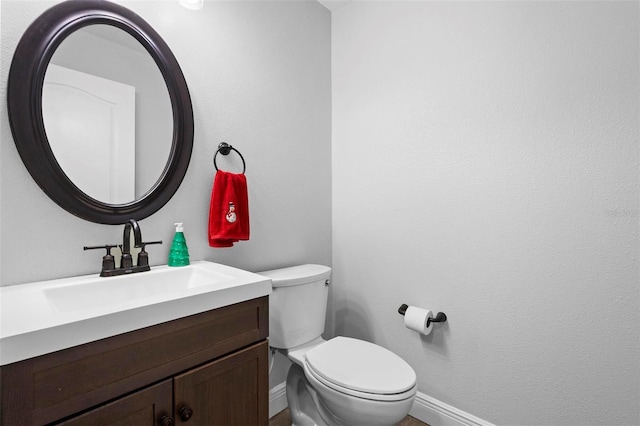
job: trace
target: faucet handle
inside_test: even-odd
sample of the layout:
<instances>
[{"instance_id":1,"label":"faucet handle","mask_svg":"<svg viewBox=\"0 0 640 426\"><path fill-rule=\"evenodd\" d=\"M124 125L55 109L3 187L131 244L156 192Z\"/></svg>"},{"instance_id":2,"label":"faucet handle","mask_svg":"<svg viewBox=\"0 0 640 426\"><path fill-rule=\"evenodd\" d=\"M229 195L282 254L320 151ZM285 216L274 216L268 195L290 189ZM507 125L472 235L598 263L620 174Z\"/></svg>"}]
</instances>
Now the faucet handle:
<instances>
[{"instance_id":1,"label":"faucet handle","mask_svg":"<svg viewBox=\"0 0 640 426\"><path fill-rule=\"evenodd\" d=\"M103 257L102 262L102 267L101 276L106 271L115 269L115 260L113 255L111 255L111 249L118 246L114 244L114 245L107 244L102 246L84 246L83 249L85 250L102 249L106 249L106 253Z\"/></svg>"},{"instance_id":2,"label":"faucet handle","mask_svg":"<svg viewBox=\"0 0 640 426\"><path fill-rule=\"evenodd\" d=\"M113 244L114 245L106 244L108 245L94 246L84 246L83 248L86 252L86 250L101 249L105 249L107 250L107 254L110 255L110 250L113 248L117 247L119 245Z\"/></svg>"},{"instance_id":3,"label":"faucet handle","mask_svg":"<svg viewBox=\"0 0 640 426\"><path fill-rule=\"evenodd\" d=\"M141 243L141 250L138 254L137 262L137 266L148 266L149 263L148 254L145 250L145 246L148 245L158 244L162 244L162 241L154 241L150 242L145 242Z\"/></svg>"}]
</instances>

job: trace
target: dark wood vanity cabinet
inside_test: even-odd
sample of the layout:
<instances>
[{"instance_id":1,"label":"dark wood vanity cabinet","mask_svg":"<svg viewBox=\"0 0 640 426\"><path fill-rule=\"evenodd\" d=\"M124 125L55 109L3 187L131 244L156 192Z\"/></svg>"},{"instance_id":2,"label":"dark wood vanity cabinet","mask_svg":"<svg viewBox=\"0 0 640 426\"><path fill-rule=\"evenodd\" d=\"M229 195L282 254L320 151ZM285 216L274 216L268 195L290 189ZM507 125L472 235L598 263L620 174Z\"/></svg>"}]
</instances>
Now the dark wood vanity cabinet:
<instances>
[{"instance_id":1,"label":"dark wood vanity cabinet","mask_svg":"<svg viewBox=\"0 0 640 426\"><path fill-rule=\"evenodd\" d=\"M172 383L170 379L123 397L65 421L55 423L55 424L69 426L125 425L151 426L162 425L163 420L166 426L173 424L172 411Z\"/></svg>"},{"instance_id":2,"label":"dark wood vanity cabinet","mask_svg":"<svg viewBox=\"0 0 640 426\"><path fill-rule=\"evenodd\" d=\"M260 375L262 368L268 373L267 361L268 345L263 342L217 361L205 365L175 377L173 390L176 424L215 425L225 426L236 425L256 425L268 423L268 413L260 413ZM185 410L188 416L184 418Z\"/></svg>"},{"instance_id":3,"label":"dark wood vanity cabinet","mask_svg":"<svg viewBox=\"0 0 640 426\"><path fill-rule=\"evenodd\" d=\"M200 426L268 425L268 297L262 297L120 335L1 367L2 426L38 425L93 426L107 425L132 426L168 426L177 425Z\"/></svg>"}]
</instances>

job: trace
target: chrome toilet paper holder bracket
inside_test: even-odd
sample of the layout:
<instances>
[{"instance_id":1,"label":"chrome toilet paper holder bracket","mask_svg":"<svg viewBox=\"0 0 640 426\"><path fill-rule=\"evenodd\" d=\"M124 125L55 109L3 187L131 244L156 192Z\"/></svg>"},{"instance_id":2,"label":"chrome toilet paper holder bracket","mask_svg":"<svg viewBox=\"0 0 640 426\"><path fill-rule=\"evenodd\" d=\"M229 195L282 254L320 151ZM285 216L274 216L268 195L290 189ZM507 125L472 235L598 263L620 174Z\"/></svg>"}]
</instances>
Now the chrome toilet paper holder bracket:
<instances>
[{"instance_id":1,"label":"chrome toilet paper holder bracket","mask_svg":"<svg viewBox=\"0 0 640 426\"><path fill-rule=\"evenodd\" d=\"M427 328L432 322L435 323L439 323L447 321L447 317L445 313L443 312L438 312L436 316L433 318L428 318L427 321ZM404 316L408 308L408 304L403 304L398 308L398 313Z\"/></svg>"}]
</instances>

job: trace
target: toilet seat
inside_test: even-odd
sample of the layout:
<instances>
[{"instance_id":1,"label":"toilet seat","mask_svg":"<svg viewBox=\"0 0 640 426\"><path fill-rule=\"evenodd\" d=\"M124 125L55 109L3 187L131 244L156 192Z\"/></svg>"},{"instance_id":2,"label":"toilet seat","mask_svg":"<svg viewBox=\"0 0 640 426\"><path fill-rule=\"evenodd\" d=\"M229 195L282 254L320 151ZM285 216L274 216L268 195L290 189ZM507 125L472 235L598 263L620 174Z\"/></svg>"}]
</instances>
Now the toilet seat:
<instances>
[{"instance_id":1,"label":"toilet seat","mask_svg":"<svg viewBox=\"0 0 640 426\"><path fill-rule=\"evenodd\" d=\"M416 391L416 375L412 368L401 358L392 352L382 347L366 341L344 337L336 337L309 350L305 355L304 369L306 373L311 375L326 386L343 393L357 397L380 401L397 401L412 397Z\"/></svg>"}]
</instances>

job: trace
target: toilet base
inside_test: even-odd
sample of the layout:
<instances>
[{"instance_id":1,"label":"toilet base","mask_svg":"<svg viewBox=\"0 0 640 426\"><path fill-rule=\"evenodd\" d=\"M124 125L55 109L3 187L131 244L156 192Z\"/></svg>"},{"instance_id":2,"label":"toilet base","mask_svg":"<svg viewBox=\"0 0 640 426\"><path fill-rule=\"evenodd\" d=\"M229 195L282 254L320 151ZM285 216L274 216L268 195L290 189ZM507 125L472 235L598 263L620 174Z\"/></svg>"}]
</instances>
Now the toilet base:
<instances>
[{"instance_id":1,"label":"toilet base","mask_svg":"<svg viewBox=\"0 0 640 426\"><path fill-rule=\"evenodd\" d=\"M303 369L298 365L294 363L289 370L286 382L286 395L291 417L292 426L329 426L324 420L320 414L317 407L318 402L317 395L305 377Z\"/></svg>"},{"instance_id":2,"label":"toilet base","mask_svg":"<svg viewBox=\"0 0 640 426\"><path fill-rule=\"evenodd\" d=\"M322 384L318 382L312 384L305 374L304 369L297 364L293 364L288 373L286 385L286 394L293 426L391 426L395 424L407 415L415 397L415 392L405 400L390 402L381 402L356 398L334 391L329 390ZM334 406L337 411L333 412L330 406ZM321 388L317 390L314 386Z\"/></svg>"}]
</instances>

